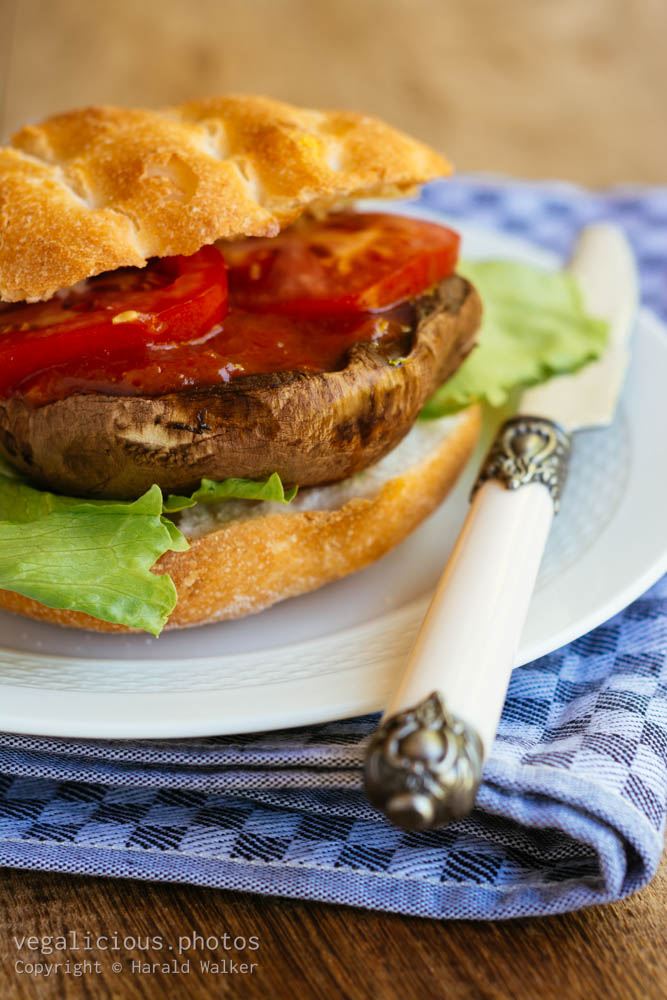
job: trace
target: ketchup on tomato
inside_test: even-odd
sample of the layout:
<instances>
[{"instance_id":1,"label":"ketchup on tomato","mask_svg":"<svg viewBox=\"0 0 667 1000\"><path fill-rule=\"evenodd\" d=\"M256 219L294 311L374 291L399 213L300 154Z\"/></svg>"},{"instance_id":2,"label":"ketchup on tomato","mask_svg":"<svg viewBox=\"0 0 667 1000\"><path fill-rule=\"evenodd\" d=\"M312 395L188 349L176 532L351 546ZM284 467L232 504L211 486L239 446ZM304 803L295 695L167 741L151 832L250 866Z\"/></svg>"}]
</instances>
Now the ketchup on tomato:
<instances>
[{"instance_id":1,"label":"ketchup on tomato","mask_svg":"<svg viewBox=\"0 0 667 1000\"><path fill-rule=\"evenodd\" d=\"M11 305L0 308L0 396L19 395L36 407L81 391L150 396L190 387L214 386L244 374L281 371L321 372L341 367L350 347L357 342L394 337L412 324L413 314L409 301L454 271L458 250L458 236L444 227L398 215L339 213L321 221L302 221L273 239L245 239L219 250L207 246L194 255L151 260L145 268L124 268L91 278L43 303Z\"/></svg>"},{"instance_id":2,"label":"ketchup on tomato","mask_svg":"<svg viewBox=\"0 0 667 1000\"><path fill-rule=\"evenodd\" d=\"M186 343L207 333L225 317L228 308L226 269L222 255L214 247L205 247L191 257L178 257L153 260L144 269L125 268L89 279L45 302L5 307L0 313L0 395L22 394L25 381L34 386L42 374L50 375L53 395L41 398L38 390L34 395L34 402L47 402L71 393L59 392L54 374L81 373L83 388L88 365L98 366L145 355L150 345Z\"/></svg>"}]
</instances>

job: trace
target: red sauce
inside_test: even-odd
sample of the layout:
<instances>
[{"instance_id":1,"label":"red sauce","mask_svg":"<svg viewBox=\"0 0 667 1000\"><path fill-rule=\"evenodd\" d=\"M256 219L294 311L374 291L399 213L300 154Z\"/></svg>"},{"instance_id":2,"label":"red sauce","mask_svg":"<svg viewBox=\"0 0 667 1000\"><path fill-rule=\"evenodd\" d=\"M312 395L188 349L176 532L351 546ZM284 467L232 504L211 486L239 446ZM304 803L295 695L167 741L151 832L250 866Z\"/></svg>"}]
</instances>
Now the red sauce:
<instances>
[{"instance_id":1,"label":"red sauce","mask_svg":"<svg viewBox=\"0 0 667 1000\"><path fill-rule=\"evenodd\" d=\"M413 308L405 305L381 313L360 315L343 318L301 320L270 314L254 314L232 309L219 327L197 342L166 347L148 347L116 357L88 356L75 363L53 367L24 380L20 387L22 398L36 406L80 392L111 393L121 395L155 395L187 388L219 385L241 375L285 371L296 371L307 373L334 371L343 367L351 346L362 341L379 341L386 338L399 339L412 325Z\"/></svg>"},{"instance_id":2,"label":"red sauce","mask_svg":"<svg viewBox=\"0 0 667 1000\"><path fill-rule=\"evenodd\" d=\"M443 227L404 217L342 213L320 221L305 221L272 239L247 239L231 245L225 256L210 246L193 255L150 261L145 269L125 268L92 278L46 302L0 308L0 396L19 395L36 407L81 391L150 396L193 387L216 386L242 375L283 371L324 372L342 368L352 344L388 338L403 346L414 317L410 300L454 270L459 236Z\"/></svg>"}]
</instances>

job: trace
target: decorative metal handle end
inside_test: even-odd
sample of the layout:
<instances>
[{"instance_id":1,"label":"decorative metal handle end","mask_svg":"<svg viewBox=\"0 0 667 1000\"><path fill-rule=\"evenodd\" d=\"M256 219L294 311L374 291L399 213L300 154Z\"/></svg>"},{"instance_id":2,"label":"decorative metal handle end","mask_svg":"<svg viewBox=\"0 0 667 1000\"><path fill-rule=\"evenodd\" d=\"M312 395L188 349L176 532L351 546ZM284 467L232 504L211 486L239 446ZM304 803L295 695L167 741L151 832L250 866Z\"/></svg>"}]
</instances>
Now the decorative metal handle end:
<instances>
[{"instance_id":1,"label":"decorative metal handle end","mask_svg":"<svg viewBox=\"0 0 667 1000\"><path fill-rule=\"evenodd\" d=\"M498 433L483 464L472 491L472 496L487 480L496 479L508 490L514 490L534 482L539 482L548 489L552 499L555 513L558 512L562 491L565 483L571 446L571 437L559 424L544 418L524 416L517 416L505 422Z\"/></svg>"},{"instance_id":2,"label":"decorative metal handle end","mask_svg":"<svg viewBox=\"0 0 667 1000\"><path fill-rule=\"evenodd\" d=\"M374 734L368 748L365 766L365 786L369 800L397 826L410 830L437 828L466 815L473 807L482 772L483 750L480 738L474 730L448 711L439 692L434 692L415 707L387 719Z\"/></svg>"}]
</instances>

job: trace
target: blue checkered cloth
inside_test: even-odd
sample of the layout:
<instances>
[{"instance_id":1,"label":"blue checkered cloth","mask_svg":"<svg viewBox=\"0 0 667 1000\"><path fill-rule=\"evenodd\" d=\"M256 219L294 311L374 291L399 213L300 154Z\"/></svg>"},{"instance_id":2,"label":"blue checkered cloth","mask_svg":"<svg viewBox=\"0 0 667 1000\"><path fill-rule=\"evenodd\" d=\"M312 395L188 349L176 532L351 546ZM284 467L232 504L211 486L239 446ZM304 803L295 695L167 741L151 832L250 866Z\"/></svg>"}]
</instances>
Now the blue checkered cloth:
<instances>
[{"instance_id":1,"label":"blue checkered cloth","mask_svg":"<svg viewBox=\"0 0 667 1000\"><path fill-rule=\"evenodd\" d=\"M364 745L378 718L369 717L279 733L179 741L107 742L0 735L0 864L24 868L182 882L346 904L429 917L498 918L555 913L616 899L644 886L654 874L661 854L667 799L667 578L601 628L564 648L514 671L496 741L487 765L476 811L465 820L438 832L402 833L369 808L359 787ZM489 178L464 178L428 186L422 196L425 204L466 220L521 236L564 255L582 224L609 218L623 225L638 252L645 303L667 318L667 190L621 189L595 195L568 185L507 182Z\"/></svg>"}]
</instances>

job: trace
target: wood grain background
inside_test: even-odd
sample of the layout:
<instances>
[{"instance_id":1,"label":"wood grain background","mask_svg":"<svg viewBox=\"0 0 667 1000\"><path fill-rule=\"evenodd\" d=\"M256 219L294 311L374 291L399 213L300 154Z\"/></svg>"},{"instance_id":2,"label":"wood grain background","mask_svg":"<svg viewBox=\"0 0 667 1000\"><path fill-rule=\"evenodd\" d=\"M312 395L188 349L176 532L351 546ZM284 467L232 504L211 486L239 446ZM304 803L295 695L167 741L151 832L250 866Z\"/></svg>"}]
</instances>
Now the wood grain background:
<instances>
[{"instance_id":1,"label":"wood grain background","mask_svg":"<svg viewBox=\"0 0 667 1000\"><path fill-rule=\"evenodd\" d=\"M504 172L527 177L561 177L593 186L622 182L667 182L667 3L660 0L458 0L0 0L0 135L58 109L99 102L153 105L224 91L259 91L304 104L357 108L378 114L446 151L460 169ZM5 998L253 998L448 998L452 1000L662 1000L667 994L667 866L651 886L628 901L560 917L499 924L431 921L194 888L6 871L0 874L0 997ZM168 942L185 933L259 935L259 970L252 976L187 976L113 974L107 954L94 951L90 957L106 961L102 975L47 980L17 974L14 935L60 933L71 929L91 933L161 934ZM123 963L137 955L121 953Z\"/></svg>"},{"instance_id":2,"label":"wood grain background","mask_svg":"<svg viewBox=\"0 0 667 1000\"><path fill-rule=\"evenodd\" d=\"M561 177L595 185L624 181L664 182L667 178L667 125L666 74L667 4L662 0L425 0L0 0L7 26L0 39L11 46L4 101L4 131L55 110L96 102L154 105L200 95L231 91L260 92L305 104L359 108L386 118L446 151L461 169L499 171L525 176Z\"/></svg>"}]
</instances>

